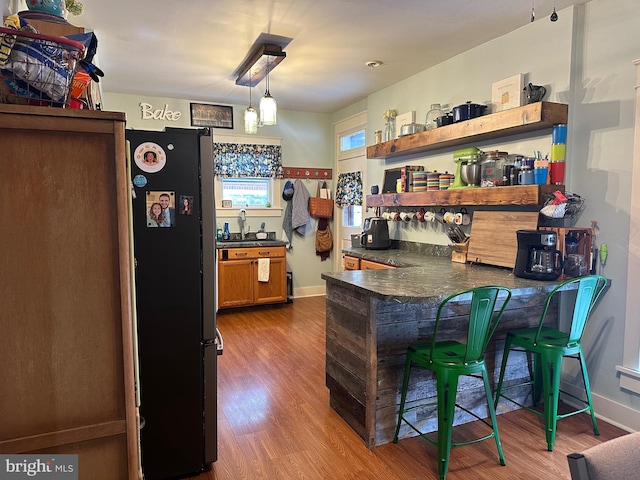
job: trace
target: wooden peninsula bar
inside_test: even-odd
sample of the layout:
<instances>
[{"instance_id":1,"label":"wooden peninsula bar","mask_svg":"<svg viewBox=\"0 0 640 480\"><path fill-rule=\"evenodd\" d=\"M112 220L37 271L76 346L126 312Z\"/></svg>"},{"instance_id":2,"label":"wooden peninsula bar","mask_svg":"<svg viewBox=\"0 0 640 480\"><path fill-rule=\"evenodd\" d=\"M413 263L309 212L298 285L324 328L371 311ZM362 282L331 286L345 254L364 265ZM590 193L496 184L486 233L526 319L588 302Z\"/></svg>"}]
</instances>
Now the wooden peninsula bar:
<instances>
[{"instance_id":1,"label":"wooden peninsula bar","mask_svg":"<svg viewBox=\"0 0 640 480\"><path fill-rule=\"evenodd\" d=\"M488 266L454 263L446 252L440 256L422 252L411 252L397 249L383 250L367 250L359 248L348 248L343 251L345 255L398 267L390 269L345 271L321 274L326 283L326 384L330 391L330 405L361 437L369 448L391 442L395 430L406 350L410 344L430 340L437 306L450 293L485 285L502 285L512 290L512 297L484 357L495 387L497 381L505 334L508 330L537 324L545 297L560 281L536 281L515 277L509 269ZM481 380L461 379L457 402L482 416L487 416ZM407 400L410 404L422 399L435 397L435 383L431 372L416 372L411 377ZM511 356L505 381L507 385L529 376L526 358L523 354ZM427 431L437 430L436 407L416 410L415 424ZM455 316L441 325L454 336L464 330L465 324ZM472 421L473 417L456 410L456 424ZM415 432L404 425L399 438L414 436ZM516 407L511 404L500 402L498 414ZM550 325L557 324L557 308L551 308ZM527 388L513 395L526 402Z\"/></svg>"}]
</instances>

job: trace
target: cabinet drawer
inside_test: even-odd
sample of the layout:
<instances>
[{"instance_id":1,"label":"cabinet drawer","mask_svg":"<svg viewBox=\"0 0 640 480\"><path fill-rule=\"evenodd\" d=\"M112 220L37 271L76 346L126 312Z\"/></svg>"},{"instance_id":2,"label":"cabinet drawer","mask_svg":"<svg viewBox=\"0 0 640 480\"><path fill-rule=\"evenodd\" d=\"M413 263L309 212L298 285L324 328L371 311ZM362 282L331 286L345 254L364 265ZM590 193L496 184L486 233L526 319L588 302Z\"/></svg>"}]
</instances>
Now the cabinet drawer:
<instances>
[{"instance_id":1,"label":"cabinet drawer","mask_svg":"<svg viewBox=\"0 0 640 480\"><path fill-rule=\"evenodd\" d=\"M345 271L346 270L359 270L360 268L360 259L355 257L348 256L344 256L343 263Z\"/></svg>"},{"instance_id":2,"label":"cabinet drawer","mask_svg":"<svg viewBox=\"0 0 640 480\"><path fill-rule=\"evenodd\" d=\"M221 260L253 259L262 257L265 258L285 257L285 246L276 246L274 247L259 247L237 248L232 248L222 249Z\"/></svg>"},{"instance_id":3,"label":"cabinet drawer","mask_svg":"<svg viewBox=\"0 0 640 480\"><path fill-rule=\"evenodd\" d=\"M377 269L392 269L397 267L381 263L371 261L362 259L360 262L360 267L362 270Z\"/></svg>"}]
</instances>

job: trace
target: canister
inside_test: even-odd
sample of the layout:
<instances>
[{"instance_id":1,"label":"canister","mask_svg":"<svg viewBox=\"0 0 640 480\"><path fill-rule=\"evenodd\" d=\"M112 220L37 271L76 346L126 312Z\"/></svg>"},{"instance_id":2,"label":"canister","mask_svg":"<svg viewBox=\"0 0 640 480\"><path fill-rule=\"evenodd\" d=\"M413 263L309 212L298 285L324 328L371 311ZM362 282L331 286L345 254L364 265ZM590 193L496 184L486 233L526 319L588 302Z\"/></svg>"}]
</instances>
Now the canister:
<instances>
[{"instance_id":1,"label":"canister","mask_svg":"<svg viewBox=\"0 0 640 480\"><path fill-rule=\"evenodd\" d=\"M440 173L433 171L435 172L428 172L427 175L427 189L428 191L439 190L440 186L439 177L440 177Z\"/></svg>"},{"instance_id":2,"label":"canister","mask_svg":"<svg viewBox=\"0 0 640 480\"><path fill-rule=\"evenodd\" d=\"M447 190L453 180L453 175L448 173L448 172L439 175L439 189L442 190Z\"/></svg>"},{"instance_id":3,"label":"canister","mask_svg":"<svg viewBox=\"0 0 640 480\"><path fill-rule=\"evenodd\" d=\"M410 172L413 180L413 191L416 192L427 191L427 172Z\"/></svg>"},{"instance_id":4,"label":"canister","mask_svg":"<svg viewBox=\"0 0 640 480\"><path fill-rule=\"evenodd\" d=\"M487 151L484 159L481 164L481 186L484 187L505 185L503 174L503 168L507 163L507 159L508 153L501 151Z\"/></svg>"}]
</instances>

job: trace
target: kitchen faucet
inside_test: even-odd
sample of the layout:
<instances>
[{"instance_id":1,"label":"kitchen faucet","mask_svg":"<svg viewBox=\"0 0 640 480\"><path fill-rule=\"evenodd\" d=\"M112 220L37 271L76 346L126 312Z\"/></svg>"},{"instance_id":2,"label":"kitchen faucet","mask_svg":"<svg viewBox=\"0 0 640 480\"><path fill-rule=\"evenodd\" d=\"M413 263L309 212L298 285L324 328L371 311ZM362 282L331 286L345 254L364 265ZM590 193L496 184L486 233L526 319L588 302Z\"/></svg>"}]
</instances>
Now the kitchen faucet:
<instances>
[{"instance_id":1,"label":"kitchen faucet","mask_svg":"<svg viewBox=\"0 0 640 480\"><path fill-rule=\"evenodd\" d=\"M244 240L245 238L245 232L246 214L246 210L241 208L240 213L240 221L241 235L241 239Z\"/></svg>"}]
</instances>

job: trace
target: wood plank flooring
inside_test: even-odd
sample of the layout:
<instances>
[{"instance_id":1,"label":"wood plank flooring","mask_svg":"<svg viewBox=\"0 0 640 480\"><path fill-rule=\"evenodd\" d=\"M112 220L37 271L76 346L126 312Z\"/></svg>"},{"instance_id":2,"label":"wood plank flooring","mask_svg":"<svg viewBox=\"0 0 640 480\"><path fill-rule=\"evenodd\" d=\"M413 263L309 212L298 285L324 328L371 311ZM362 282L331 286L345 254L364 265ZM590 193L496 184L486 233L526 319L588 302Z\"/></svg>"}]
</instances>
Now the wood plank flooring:
<instances>
[{"instance_id":1,"label":"wood plank flooring","mask_svg":"<svg viewBox=\"0 0 640 480\"><path fill-rule=\"evenodd\" d=\"M325 302L324 296L296 299L292 304L224 311L218 315L218 325L224 337L224 355L218 358L218 403L219 459L209 471L197 476L196 480L289 480L372 480L437 479L436 448L422 438L414 438L368 450L363 442L329 406L328 391L325 385ZM570 479L566 456L627 432L599 420L601 436L594 436L588 416L582 414L559 421L555 450L551 453L546 450L542 419L526 411L514 411L499 416L498 421L507 466L500 466L493 440L452 449L448 480L509 480ZM454 436L472 435L477 425L470 424L456 427Z\"/></svg>"}]
</instances>

